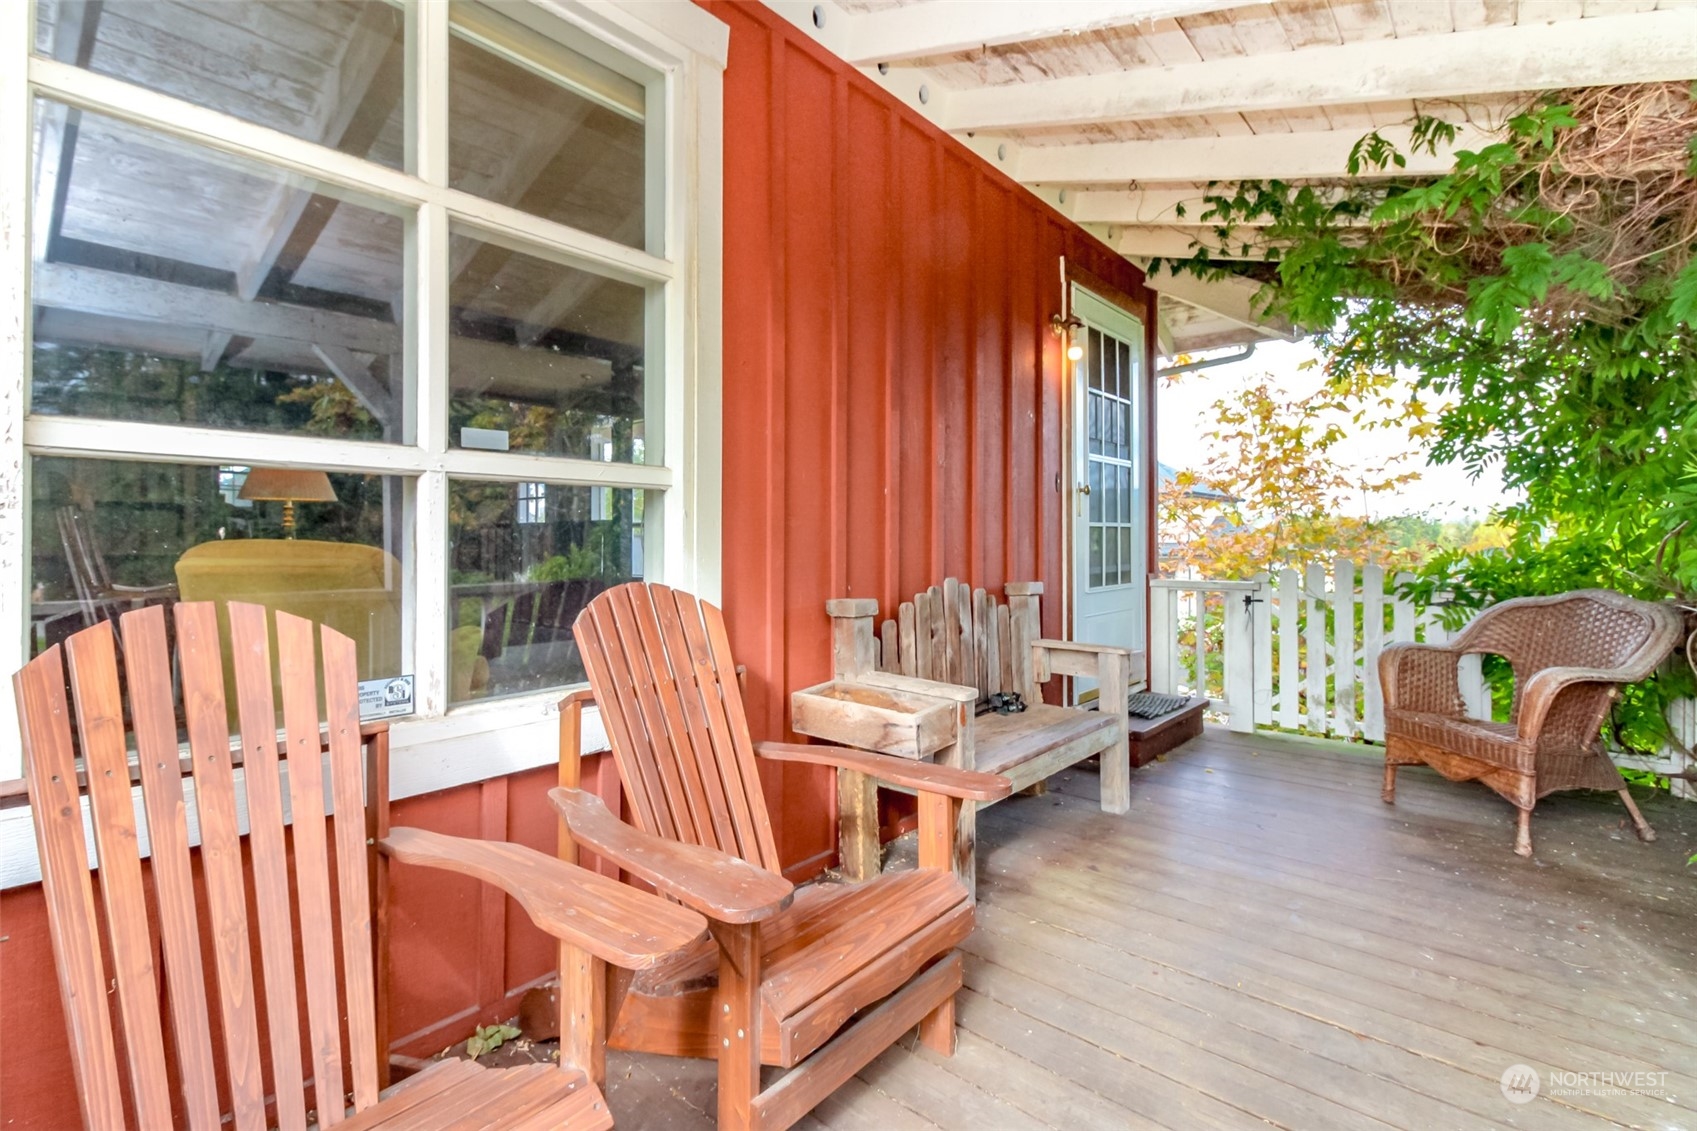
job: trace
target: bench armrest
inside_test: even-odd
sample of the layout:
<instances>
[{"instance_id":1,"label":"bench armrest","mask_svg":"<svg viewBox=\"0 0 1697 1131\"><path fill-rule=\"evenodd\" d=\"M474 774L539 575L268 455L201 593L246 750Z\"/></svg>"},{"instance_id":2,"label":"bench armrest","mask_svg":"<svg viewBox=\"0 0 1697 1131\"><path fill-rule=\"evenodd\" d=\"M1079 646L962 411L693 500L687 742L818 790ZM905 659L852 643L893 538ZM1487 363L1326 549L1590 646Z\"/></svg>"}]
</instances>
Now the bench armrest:
<instances>
[{"instance_id":1,"label":"bench armrest","mask_svg":"<svg viewBox=\"0 0 1697 1131\"><path fill-rule=\"evenodd\" d=\"M1031 641L1034 681L1042 684L1055 675L1082 676L1095 679L1104 686L1102 694L1106 695L1115 690L1106 686L1110 683L1117 684L1117 697L1123 700L1130 684L1141 681L1144 677L1144 654L1140 651L1112 645L1044 638Z\"/></svg>"},{"instance_id":2,"label":"bench armrest","mask_svg":"<svg viewBox=\"0 0 1697 1131\"><path fill-rule=\"evenodd\" d=\"M454 837L418 828L393 828L377 847L396 861L463 874L494 885L513 897L541 929L610 963L633 971L652 967L669 954L697 940L706 930L707 922L697 913L522 845Z\"/></svg>"},{"instance_id":3,"label":"bench armrest","mask_svg":"<svg viewBox=\"0 0 1697 1131\"><path fill-rule=\"evenodd\" d=\"M724 852L658 837L618 820L599 797L580 789L556 788L549 791L549 799L564 819L574 840L718 923L745 924L765 919L788 906L793 897L793 885L786 879Z\"/></svg>"},{"instance_id":4,"label":"bench armrest","mask_svg":"<svg viewBox=\"0 0 1697 1131\"><path fill-rule=\"evenodd\" d=\"M1006 798L1011 792L1011 783L1003 776L834 746L763 742L756 745L756 754L770 760L826 765L859 772L876 779L924 793L939 794L961 800L992 802Z\"/></svg>"}]
</instances>

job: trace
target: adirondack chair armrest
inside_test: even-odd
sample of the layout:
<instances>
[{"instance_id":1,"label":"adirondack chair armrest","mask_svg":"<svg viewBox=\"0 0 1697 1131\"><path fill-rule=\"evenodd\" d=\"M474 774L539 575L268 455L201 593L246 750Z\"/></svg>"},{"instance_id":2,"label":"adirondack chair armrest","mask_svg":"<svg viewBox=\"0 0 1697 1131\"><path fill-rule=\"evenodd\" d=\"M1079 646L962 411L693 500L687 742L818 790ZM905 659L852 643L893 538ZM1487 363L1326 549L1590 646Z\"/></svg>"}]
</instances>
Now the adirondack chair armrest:
<instances>
[{"instance_id":1,"label":"adirondack chair armrest","mask_svg":"<svg viewBox=\"0 0 1697 1131\"><path fill-rule=\"evenodd\" d=\"M1521 698L1518 716L1518 735L1524 739L1536 738L1542 729L1546 716L1562 690L1577 683L1599 683L1616 684L1635 681L1643 676L1634 672L1621 670L1567 666L1542 669L1531 676L1521 688Z\"/></svg>"},{"instance_id":2,"label":"adirondack chair armrest","mask_svg":"<svg viewBox=\"0 0 1697 1131\"><path fill-rule=\"evenodd\" d=\"M464 874L498 887L519 902L536 925L559 940L582 949L611 964L631 970L643 970L658 964L664 957L701 937L708 927L704 918L695 912L522 845L454 837L418 828L395 828L378 844L381 851L398 862Z\"/></svg>"},{"instance_id":3,"label":"adirondack chair armrest","mask_svg":"<svg viewBox=\"0 0 1697 1131\"><path fill-rule=\"evenodd\" d=\"M573 839L717 923L746 924L766 919L787 907L793 899L793 885L786 879L724 852L663 838L628 825L614 816L599 797L585 791L561 787L549 791L550 800L566 822Z\"/></svg>"},{"instance_id":4,"label":"adirondack chair armrest","mask_svg":"<svg viewBox=\"0 0 1697 1131\"><path fill-rule=\"evenodd\" d=\"M1043 638L1032 641L1033 672L1037 683L1041 683L1056 675L1085 676L1106 684L1111 674L1123 685L1118 689L1123 695L1130 683L1144 679L1143 652L1118 646L1077 641Z\"/></svg>"},{"instance_id":5,"label":"adirondack chair armrest","mask_svg":"<svg viewBox=\"0 0 1697 1131\"><path fill-rule=\"evenodd\" d=\"M889 672L867 671L847 681L875 687L967 703L975 703L980 696L976 687L907 676Z\"/></svg>"},{"instance_id":6,"label":"adirondack chair armrest","mask_svg":"<svg viewBox=\"0 0 1697 1131\"><path fill-rule=\"evenodd\" d=\"M939 794L961 800L992 802L1006 798L1012 791L1010 780L1002 776L836 746L763 742L756 745L756 754L770 760L825 765L856 771L890 784L912 789L919 793Z\"/></svg>"},{"instance_id":7,"label":"adirondack chair armrest","mask_svg":"<svg viewBox=\"0 0 1697 1131\"><path fill-rule=\"evenodd\" d=\"M1460 693L1457 663L1465 651L1457 647L1400 642L1386 646L1380 654L1379 665L1384 706L1389 709L1460 715L1465 711Z\"/></svg>"}]
</instances>

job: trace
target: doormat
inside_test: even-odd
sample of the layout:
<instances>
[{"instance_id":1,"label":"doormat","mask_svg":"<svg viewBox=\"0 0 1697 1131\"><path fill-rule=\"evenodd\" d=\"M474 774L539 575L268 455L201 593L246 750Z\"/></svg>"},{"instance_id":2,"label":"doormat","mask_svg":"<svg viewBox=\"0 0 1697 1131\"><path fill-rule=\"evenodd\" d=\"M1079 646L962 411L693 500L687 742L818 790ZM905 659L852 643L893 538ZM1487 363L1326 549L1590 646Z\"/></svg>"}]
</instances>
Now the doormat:
<instances>
[{"instance_id":1,"label":"doormat","mask_svg":"<svg viewBox=\"0 0 1697 1131\"><path fill-rule=\"evenodd\" d=\"M1128 714L1150 720L1181 710L1190 700L1188 696L1163 694L1147 692L1139 692L1128 695Z\"/></svg>"}]
</instances>

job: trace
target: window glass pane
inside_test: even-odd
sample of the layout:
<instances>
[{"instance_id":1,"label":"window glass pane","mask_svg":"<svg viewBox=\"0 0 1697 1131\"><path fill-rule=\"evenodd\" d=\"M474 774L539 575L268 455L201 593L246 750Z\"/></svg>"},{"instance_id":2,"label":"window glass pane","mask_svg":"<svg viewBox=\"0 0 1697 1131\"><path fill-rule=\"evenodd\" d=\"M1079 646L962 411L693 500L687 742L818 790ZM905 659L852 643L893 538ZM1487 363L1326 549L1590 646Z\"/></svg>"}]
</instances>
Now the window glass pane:
<instances>
[{"instance_id":1,"label":"window glass pane","mask_svg":"<svg viewBox=\"0 0 1697 1131\"><path fill-rule=\"evenodd\" d=\"M132 0L43 0L37 4L36 50L42 54L391 167L401 168L405 147L405 17L400 7L372 0Z\"/></svg>"},{"instance_id":2,"label":"window glass pane","mask_svg":"<svg viewBox=\"0 0 1697 1131\"><path fill-rule=\"evenodd\" d=\"M456 5L449 51L449 161L451 186L624 244L646 246L645 90L642 85L579 52L535 33L479 5Z\"/></svg>"},{"instance_id":3,"label":"window glass pane","mask_svg":"<svg viewBox=\"0 0 1697 1131\"><path fill-rule=\"evenodd\" d=\"M84 627L145 603L206 600L254 602L330 625L355 640L361 679L409 673L402 650L401 480L394 478L309 470L43 457L32 462L31 587L32 652Z\"/></svg>"},{"instance_id":4,"label":"window glass pane","mask_svg":"<svg viewBox=\"0 0 1697 1131\"><path fill-rule=\"evenodd\" d=\"M450 444L461 447L532 452L625 463L644 463L644 350L646 294L644 289L458 234L450 241L451 369Z\"/></svg>"},{"instance_id":5,"label":"window glass pane","mask_svg":"<svg viewBox=\"0 0 1697 1131\"><path fill-rule=\"evenodd\" d=\"M35 312L31 405L34 412L398 442L406 440L402 308L404 220L329 187L84 111L72 131L64 105L37 101L34 139L38 184L32 296Z\"/></svg>"},{"instance_id":6,"label":"window glass pane","mask_svg":"<svg viewBox=\"0 0 1697 1131\"><path fill-rule=\"evenodd\" d=\"M634 490L548 484L450 481L450 700L456 702L518 694L583 682L586 678L571 632L572 621L591 598L608 587L643 576L643 494Z\"/></svg>"}]
</instances>

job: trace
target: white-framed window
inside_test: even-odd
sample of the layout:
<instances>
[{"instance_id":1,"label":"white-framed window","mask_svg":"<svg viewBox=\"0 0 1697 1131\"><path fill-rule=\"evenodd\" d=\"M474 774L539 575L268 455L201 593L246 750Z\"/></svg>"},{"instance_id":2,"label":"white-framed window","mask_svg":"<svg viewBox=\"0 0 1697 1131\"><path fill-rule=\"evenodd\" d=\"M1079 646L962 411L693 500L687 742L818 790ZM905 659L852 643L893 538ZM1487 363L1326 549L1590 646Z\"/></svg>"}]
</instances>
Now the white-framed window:
<instances>
[{"instance_id":1,"label":"white-framed window","mask_svg":"<svg viewBox=\"0 0 1697 1131\"><path fill-rule=\"evenodd\" d=\"M563 604L612 581L651 576L716 596L718 576L718 176L724 27L691 5L522 0L229 0L210 6L163 0L32 0L0 14L0 142L31 161L0 164L0 304L0 544L9 564L0 603L6 669L102 612L101 586L144 587L165 597L260 600L336 625L357 639L364 676L416 675L419 718L396 729L399 747L542 720L561 688L582 679ZM1 712L0 779L17 775L9 701ZM495 757L463 780L521 767ZM92 553L66 552L72 528Z\"/></svg>"}]
</instances>

